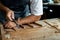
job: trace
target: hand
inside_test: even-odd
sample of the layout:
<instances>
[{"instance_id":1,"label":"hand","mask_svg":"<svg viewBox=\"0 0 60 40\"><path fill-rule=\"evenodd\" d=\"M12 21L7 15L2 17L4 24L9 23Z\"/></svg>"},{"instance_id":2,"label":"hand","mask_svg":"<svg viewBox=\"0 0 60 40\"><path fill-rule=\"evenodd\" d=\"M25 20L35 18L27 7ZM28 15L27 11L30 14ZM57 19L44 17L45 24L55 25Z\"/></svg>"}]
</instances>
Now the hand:
<instances>
[{"instance_id":1,"label":"hand","mask_svg":"<svg viewBox=\"0 0 60 40\"><path fill-rule=\"evenodd\" d=\"M6 23L5 26L7 28L15 28L16 26L17 25L13 22L10 21Z\"/></svg>"},{"instance_id":2,"label":"hand","mask_svg":"<svg viewBox=\"0 0 60 40\"><path fill-rule=\"evenodd\" d=\"M7 20L13 21L14 17L14 11L10 10L8 10L6 16Z\"/></svg>"}]
</instances>

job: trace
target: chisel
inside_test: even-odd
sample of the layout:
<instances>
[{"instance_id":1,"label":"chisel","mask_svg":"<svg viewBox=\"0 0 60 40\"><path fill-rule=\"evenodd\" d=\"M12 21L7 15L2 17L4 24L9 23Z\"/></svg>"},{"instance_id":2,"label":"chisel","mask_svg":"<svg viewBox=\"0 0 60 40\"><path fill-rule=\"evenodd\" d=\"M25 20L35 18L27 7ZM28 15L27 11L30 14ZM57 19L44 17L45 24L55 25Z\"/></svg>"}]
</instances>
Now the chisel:
<instances>
[{"instance_id":1,"label":"chisel","mask_svg":"<svg viewBox=\"0 0 60 40\"><path fill-rule=\"evenodd\" d=\"M16 21L15 20L14 18L13 21L16 25L16 28L20 28L20 27Z\"/></svg>"},{"instance_id":2,"label":"chisel","mask_svg":"<svg viewBox=\"0 0 60 40\"><path fill-rule=\"evenodd\" d=\"M15 20L14 18L13 21L16 25L16 26L19 30L20 26L22 28L25 28L21 25L18 25L18 24Z\"/></svg>"}]
</instances>

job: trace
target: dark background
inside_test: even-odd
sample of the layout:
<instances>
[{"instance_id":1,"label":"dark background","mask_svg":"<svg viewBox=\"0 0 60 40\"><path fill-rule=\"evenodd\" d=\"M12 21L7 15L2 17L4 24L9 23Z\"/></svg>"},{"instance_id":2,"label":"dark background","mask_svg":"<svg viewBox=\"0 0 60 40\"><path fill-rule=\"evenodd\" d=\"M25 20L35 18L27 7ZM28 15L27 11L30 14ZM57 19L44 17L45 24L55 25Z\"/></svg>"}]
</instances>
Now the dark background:
<instances>
[{"instance_id":1,"label":"dark background","mask_svg":"<svg viewBox=\"0 0 60 40\"><path fill-rule=\"evenodd\" d=\"M45 14L43 14L41 19L45 19L56 18L60 18L60 4L56 3L57 4L53 3L55 4L44 4L44 3L48 3L50 1L48 0L43 0L43 12ZM52 0L52 1L53 1L54 0Z\"/></svg>"}]
</instances>

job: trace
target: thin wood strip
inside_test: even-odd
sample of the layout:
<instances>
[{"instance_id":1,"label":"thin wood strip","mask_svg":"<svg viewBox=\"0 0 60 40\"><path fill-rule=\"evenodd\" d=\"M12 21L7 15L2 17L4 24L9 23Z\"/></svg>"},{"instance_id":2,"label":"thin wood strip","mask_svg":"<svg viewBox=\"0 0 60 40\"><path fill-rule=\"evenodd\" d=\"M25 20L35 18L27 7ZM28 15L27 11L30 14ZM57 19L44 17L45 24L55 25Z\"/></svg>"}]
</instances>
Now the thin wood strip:
<instances>
[{"instance_id":1,"label":"thin wood strip","mask_svg":"<svg viewBox=\"0 0 60 40\"><path fill-rule=\"evenodd\" d=\"M42 27L42 25L35 22L33 23Z\"/></svg>"},{"instance_id":2,"label":"thin wood strip","mask_svg":"<svg viewBox=\"0 0 60 40\"><path fill-rule=\"evenodd\" d=\"M36 24L38 23L34 23L32 24L28 24L30 27L35 28L39 28L43 26Z\"/></svg>"},{"instance_id":3,"label":"thin wood strip","mask_svg":"<svg viewBox=\"0 0 60 40\"><path fill-rule=\"evenodd\" d=\"M32 28L34 27L30 24L27 25Z\"/></svg>"},{"instance_id":4,"label":"thin wood strip","mask_svg":"<svg viewBox=\"0 0 60 40\"><path fill-rule=\"evenodd\" d=\"M29 29L32 28L28 26L30 25L23 25L24 27L24 29Z\"/></svg>"},{"instance_id":5,"label":"thin wood strip","mask_svg":"<svg viewBox=\"0 0 60 40\"><path fill-rule=\"evenodd\" d=\"M2 40L5 40L5 35L4 37L5 33L4 35L4 29L2 25L0 25L1 37Z\"/></svg>"},{"instance_id":6,"label":"thin wood strip","mask_svg":"<svg viewBox=\"0 0 60 40\"><path fill-rule=\"evenodd\" d=\"M18 25L21 27L19 28L24 28L24 26L22 25Z\"/></svg>"},{"instance_id":7,"label":"thin wood strip","mask_svg":"<svg viewBox=\"0 0 60 40\"><path fill-rule=\"evenodd\" d=\"M1 33L2 35L1 30L1 25L0 27L0 40L2 40L2 36Z\"/></svg>"},{"instance_id":8,"label":"thin wood strip","mask_svg":"<svg viewBox=\"0 0 60 40\"><path fill-rule=\"evenodd\" d=\"M6 31L8 31L11 32L15 30L11 29L4 29Z\"/></svg>"}]
</instances>

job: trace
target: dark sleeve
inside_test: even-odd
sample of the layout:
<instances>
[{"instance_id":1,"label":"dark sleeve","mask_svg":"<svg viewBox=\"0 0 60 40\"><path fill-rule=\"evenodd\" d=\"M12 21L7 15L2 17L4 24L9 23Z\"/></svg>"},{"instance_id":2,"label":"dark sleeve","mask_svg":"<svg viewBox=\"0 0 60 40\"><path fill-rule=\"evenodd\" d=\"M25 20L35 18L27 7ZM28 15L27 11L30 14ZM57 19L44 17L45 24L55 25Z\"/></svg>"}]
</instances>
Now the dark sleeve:
<instances>
[{"instance_id":1,"label":"dark sleeve","mask_svg":"<svg viewBox=\"0 0 60 40\"><path fill-rule=\"evenodd\" d=\"M5 24L6 21L1 19L0 18L0 23Z\"/></svg>"},{"instance_id":2,"label":"dark sleeve","mask_svg":"<svg viewBox=\"0 0 60 40\"><path fill-rule=\"evenodd\" d=\"M4 1L5 0L0 0L0 3L3 3Z\"/></svg>"},{"instance_id":3,"label":"dark sleeve","mask_svg":"<svg viewBox=\"0 0 60 40\"><path fill-rule=\"evenodd\" d=\"M30 0L29 0L28 4L29 8L29 12L31 13L31 10L30 5L31 5L30 2L31 4Z\"/></svg>"},{"instance_id":4,"label":"dark sleeve","mask_svg":"<svg viewBox=\"0 0 60 40\"><path fill-rule=\"evenodd\" d=\"M0 10L0 23L4 24L6 22L5 13L4 12Z\"/></svg>"},{"instance_id":5,"label":"dark sleeve","mask_svg":"<svg viewBox=\"0 0 60 40\"><path fill-rule=\"evenodd\" d=\"M1 3L2 0L0 0Z\"/></svg>"}]
</instances>

